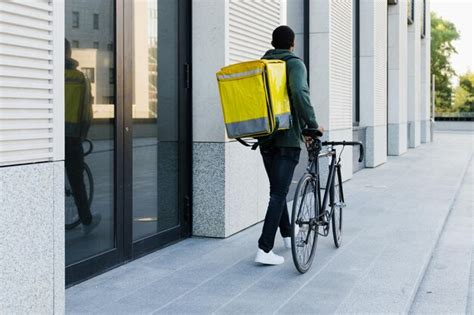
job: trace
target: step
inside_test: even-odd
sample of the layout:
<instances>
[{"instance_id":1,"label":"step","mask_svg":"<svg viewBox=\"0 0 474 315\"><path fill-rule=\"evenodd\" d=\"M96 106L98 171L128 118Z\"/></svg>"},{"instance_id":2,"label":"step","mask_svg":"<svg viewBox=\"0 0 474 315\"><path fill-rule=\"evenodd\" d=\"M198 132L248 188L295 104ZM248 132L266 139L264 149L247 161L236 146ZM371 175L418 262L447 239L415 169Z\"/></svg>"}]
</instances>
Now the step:
<instances>
[{"instance_id":1,"label":"step","mask_svg":"<svg viewBox=\"0 0 474 315\"><path fill-rule=\"evenodd\" d=\"M474 200L473 196L474 186L474 175L472 162L454 204L447 222L423 279L409 313L417 314L438 313L463 313L468 312L468 302L472 261L472 249L473 241L472 237Z\"/></svg>"}]
</instances>

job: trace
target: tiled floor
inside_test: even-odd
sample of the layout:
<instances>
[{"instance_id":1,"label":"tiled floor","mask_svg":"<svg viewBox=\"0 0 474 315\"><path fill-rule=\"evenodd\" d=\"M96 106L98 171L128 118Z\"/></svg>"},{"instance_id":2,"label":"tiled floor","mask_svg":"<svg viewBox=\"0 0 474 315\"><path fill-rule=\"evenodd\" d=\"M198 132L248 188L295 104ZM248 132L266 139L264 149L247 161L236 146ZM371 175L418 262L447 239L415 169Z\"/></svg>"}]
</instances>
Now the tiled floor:
<instances>
[{"instance_id":1,"label":"tiled floor","mask_svg":"<svg viewBox=\"0 0 474 315\"><path fill-rule=\"evenodd\" d=\"M78 285L67 290L66 310L70 314L149 314L153 313L176 314L200 313L247 314L285 313L289 314L367 312L408 312L443 227L472 155L474 146L473 133L437 133L435 143L423 145L399 157L389 159L388 163L374 169L364 169L344 185L347 207L344 214L344 245L336 250L330 237L319 239L317 256L310 271L302 276L294 268L290 252L283 248L281 238L277 237L275 252L285 256L285 264L273 267L258 266L253 261L261 223L227 239L190 238Z\"/></svg>"}]
</instances>

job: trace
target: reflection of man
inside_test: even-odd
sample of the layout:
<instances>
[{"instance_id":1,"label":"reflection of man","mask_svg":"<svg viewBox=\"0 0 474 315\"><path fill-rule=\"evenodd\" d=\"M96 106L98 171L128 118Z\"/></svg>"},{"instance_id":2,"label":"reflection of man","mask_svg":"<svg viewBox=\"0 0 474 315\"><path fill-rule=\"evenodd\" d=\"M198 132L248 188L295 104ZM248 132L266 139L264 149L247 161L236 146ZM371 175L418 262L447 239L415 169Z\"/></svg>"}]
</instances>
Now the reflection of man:
<instances>
[{"instance_id":1,"label":"reflection of man","mask_svg":"<svg viewBox=\"0 0 474 315\"><path fill-rule=\"evenodd\" d=\"M71 47L69 42L66 38L65 43L65 163L67 175L69 180L81 223L83 224L83 230L86 235L98 225L101 219L100 215L96 215L92 216L90 209L83 176L84 172L84 152L82 144L87 135L92 119L92 96L90 90L90 83L82 72L77 69L78 62L71 57Z\"/></svg>"}]
</instances>

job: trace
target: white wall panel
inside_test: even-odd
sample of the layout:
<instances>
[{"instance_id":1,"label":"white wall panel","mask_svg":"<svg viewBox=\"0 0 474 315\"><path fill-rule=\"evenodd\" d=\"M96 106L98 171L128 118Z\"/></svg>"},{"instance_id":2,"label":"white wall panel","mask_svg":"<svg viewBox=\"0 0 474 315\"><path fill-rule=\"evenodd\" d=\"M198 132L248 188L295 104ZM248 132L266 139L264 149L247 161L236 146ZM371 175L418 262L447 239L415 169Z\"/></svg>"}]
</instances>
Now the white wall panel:
<instances>
[{"instance_id":1,"label":"white wall panel","mask_svg":"<svg viewBox=\"0 0 474 315\"><path fill-rule=\"evenodd\" d=\"M352 1L333 1L331 4L331 19L330 30L331 34L330 41L330 87L331 103L330 130L352 128L352 34Z\"/></svg>"},{"instance_id":2,"label":"white wall panel","mask_svg":"<svg viewBox=\"0 0 474 315\"><path fill-rule=\"evenodd\" d=\"M0 165L9 165L45 161L59 160L63 158L64 120L63 116L64 46L64 17L62 1L36 0L38 1L0 1Z\"/></svg>"},{"instance_id":3,"label":"white wall panel","mask_svg":"<svg viewBox=\"0 0 474 315\"><path fill-rule=\"evenodd\" d=\"M375 80L374 83L375 102L374 106L375 112L374 114L375 126L386 125L387 121L387 3L383 1L375 1L374 5L375 13L375 25L376 27L374 35L375 36L374 43Z\"/></svg>"},{"instance_id":4,"label":"white wall panel","mask_svg":"<svg viewBox=\"0 0 474 315\"><path fill-rule=\"evenodd\" d=\"M229 0L229 28L228 38L229 44L228 48L229 55L228 62L232 64L243 61L255 59L260 59L265 52L271 47L271 36L274 29L281 24L283 20L281 12L281 6L282 4L280 0Z\"/></svg>"}]
</instances>

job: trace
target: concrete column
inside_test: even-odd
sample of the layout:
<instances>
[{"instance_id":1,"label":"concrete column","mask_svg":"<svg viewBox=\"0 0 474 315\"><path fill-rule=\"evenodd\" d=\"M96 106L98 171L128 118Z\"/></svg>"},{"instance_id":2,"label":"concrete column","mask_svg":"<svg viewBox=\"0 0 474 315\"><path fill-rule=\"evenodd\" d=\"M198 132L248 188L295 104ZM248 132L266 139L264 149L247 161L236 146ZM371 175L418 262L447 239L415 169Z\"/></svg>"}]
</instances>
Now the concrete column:
<instances>
[{"instance_id":1,"label":"concrete column","mask_svg":"<svg viewBox=\"0 0 474 315\"><path fill-rule=\"evenodd\" d=\"M406 82L407 74L407 12L406 8L407 4L407 0L399 0L397 5L389 5L388 10L388 105L388 155L401 155L407 151L407 86Z\"/></svg>"},{"instance_id":2,"label":"concrete column","mask_svg":"<svg viewBox=\"0 0 474 315\"><path fill-rule=\"evenodd\" d=\"M295 49L294 53L298 56L303 59L304 57L304 0L289 0L290 4L288 6L288 0L286 2L286 10L287 14L286 21L287 25L292 28L295 33Z\"/></svg>"},{"instance_id":3,"label":"concrete column","mask_svg":"<svg viewBox=\"0 0 474 315\"><path fill-rule=\"evenodd\" d=\"M421 143L428 143L432 141L431 136L431 125L430 121L431 103L431 46L431 31L430 8L430 0L425 0L426 2L425 13L426 11L425 20L420 22L425 23L425 36L421 40L421 111Z\"/></svg>"},{"instance_id":4,"label":"concrete column","mask_svg":"<svg viewBox=\"0 0 474 315\"><path fill-rule=\"evenodd\" d=\"M238 143L227 139L222 114L215 73L222 67L229 63L229 0L205 0L192 0L193 18L192 24L193 74L193 214L193 236L226 237L263 220L268 202L268 180L259 151L252 151ZM270 48L270 43L265 43Z\"/></svg>"},{"instance_id":5,"label":"concrete column","mask_svg":"<svg viewBox=\"0 0 474 315\"><path fill-rule=\"evenodd\" d=\"M360 0L360 125L367 127L366 138L366 167L375 167L387 161L387 1Z\"/></svg>"},{"instance_id":6,"label":"concrete column","mask_svg":"<svg viewBox=\"0 0 474 315\"><path fill-rule=\"evenodd\" d=\"M421 111L420 107L421 99L421 40L420 36L421 32L421 12L422 0L415 0L415 9L414 20L412 24L408 25L408 74L407 78L408 102L408 144L410 148L414 148L420 145L420 117Z\"/></svg>"},{"instance_id":7,"label":"concrete column","mask_svg":"<svg viewBox=\"0 0 474 315\"><path fill-rule=\"evenodd\" d=\"M311 101L314 107L318 123L326 129L325 139L336 141L341 140L352 141L352 61L352 1L315 0L310 3L310 78ZM352 147L346 147L342 156L343 172L343 180L352 178Z\"/></svg>"}]
</instances>

